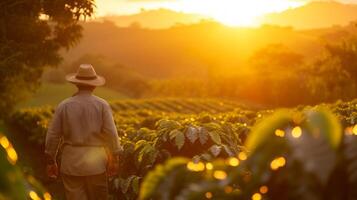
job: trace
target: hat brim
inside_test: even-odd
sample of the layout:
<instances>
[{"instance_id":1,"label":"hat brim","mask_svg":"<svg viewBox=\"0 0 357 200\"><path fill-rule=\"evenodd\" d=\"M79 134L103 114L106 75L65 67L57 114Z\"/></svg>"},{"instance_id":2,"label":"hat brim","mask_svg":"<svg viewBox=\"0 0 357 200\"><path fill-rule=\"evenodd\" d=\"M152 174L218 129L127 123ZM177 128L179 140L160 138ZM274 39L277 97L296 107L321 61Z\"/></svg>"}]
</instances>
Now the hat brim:
<instances>
[{"instance_id":1,"label":"hat brim","mask_svg":"<svg viewBox=\"0 0 357 200\"><path fill-rule=\"evenodd\" d=\"M87 85L92 86L102 86L106 83L105 78L101 77L102 76L97 76L97 78L92 80L85 80L76 78L76 73L71 73L73 74L69 74L65 77L68 82L75 84Z\"/></svg>"}]
</instances>

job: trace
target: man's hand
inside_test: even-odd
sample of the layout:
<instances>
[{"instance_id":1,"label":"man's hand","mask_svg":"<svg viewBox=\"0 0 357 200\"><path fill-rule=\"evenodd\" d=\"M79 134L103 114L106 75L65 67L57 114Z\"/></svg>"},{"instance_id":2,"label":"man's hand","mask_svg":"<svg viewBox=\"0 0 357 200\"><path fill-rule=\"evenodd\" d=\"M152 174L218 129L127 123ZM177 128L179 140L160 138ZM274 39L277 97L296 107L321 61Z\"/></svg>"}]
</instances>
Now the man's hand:
<instances>
[{"instance_id":1,"label":"man's hand","mask_svg":"<svg viewBox=\"0 0 357 200\"><path fill-rule=\"evenodd\" d=\"M48 164L46 167L46 172L48 177L52 179L57 179L58 175L58 167L56 163L52 163L54 164Z\"/></svg>"},{"instance_id":2,"label":"man's hand","mask_svg":"<svg viewBox=\"0 0 357 200\"><path fill-rule=\"evenodd\" d=\"M112 155L110 156L109 156L107 169L107 173L109 177L112 177L118 175L119 167L119 155Z\"/></svg>"}]
</instances>

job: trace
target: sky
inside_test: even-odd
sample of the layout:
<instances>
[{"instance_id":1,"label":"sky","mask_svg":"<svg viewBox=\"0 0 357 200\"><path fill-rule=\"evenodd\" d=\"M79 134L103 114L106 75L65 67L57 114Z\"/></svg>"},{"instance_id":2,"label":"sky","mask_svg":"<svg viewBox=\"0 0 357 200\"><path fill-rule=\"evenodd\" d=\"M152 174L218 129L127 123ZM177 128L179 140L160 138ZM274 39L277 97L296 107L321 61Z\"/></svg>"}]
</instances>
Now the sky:
<instances>
[{"instance_id":1,"label":"sky","mask_svg":"<svg viewBox=\"0 0 357 200\"><path fill-rule=\"evenodd\" d=\"M311 0L96 0L97 6L97 16L112 15L123 15L137 13L142 9L149 9L166 8L182 12L199 14L207 16L226 24L234 26L237 25L255 25L259 24L258 17L268 13L279 12L291 8L297 7L309 2ZM357 0L337 0L344 3L357 3Z\"/></svg>"}]
</instances>

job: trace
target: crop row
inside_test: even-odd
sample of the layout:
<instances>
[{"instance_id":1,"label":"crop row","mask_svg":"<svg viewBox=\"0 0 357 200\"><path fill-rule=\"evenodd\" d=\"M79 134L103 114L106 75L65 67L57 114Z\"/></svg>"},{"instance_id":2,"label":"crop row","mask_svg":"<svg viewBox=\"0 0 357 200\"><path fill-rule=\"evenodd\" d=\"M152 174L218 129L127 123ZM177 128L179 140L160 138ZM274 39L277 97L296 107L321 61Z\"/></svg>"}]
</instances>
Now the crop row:
<instances>
[{"instance_id":1,"label":"crop row","mask_svg":"<svg viewBox=\"0 0 357 200\"><path fill-rule=\"evenodd\" d=\"M244 144L253 126L258 122L262 121L274 111L270 110L253 111L241 108L234 103L211 100L196 100L168 99L165 104L165 100L142 100L118 101L111 103L114 112L114 117L124 149L122 156L121 168L119 177L112 180L111 189L112 193L116 195L118 199L136 199L139 191L139 186L144 176L157 165L172 157L182 157L193 158L196 162L203 161L208 162L218 158L228 159L233 156L245 151ZM54 112L52 106L19 110L7 121L22 134L24 139L33 144L35 148L40 148L43 144L48 125ZM354 125L357 120L357 101L350 102L339 102L335 104L323 105L315 107L300 107L293 109L297 112L318 109L322 106L328 107L341 122L344 128Z\"/></svg>"}]
</instances>

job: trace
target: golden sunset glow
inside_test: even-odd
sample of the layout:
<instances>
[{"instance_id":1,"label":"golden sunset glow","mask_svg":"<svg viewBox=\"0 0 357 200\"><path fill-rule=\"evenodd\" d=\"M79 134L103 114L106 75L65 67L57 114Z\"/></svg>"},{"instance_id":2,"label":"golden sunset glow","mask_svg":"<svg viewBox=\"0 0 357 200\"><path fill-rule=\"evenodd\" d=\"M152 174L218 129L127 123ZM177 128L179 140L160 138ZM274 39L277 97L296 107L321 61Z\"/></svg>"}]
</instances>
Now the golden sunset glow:
<instances>
[{"instance_id":1,"label":"golden sunset glow","mask_svg":"<svg viewBox=\"0 0 357 200\"><path fill-rule=\"evenodd\" d=\"M357 135L357 0L4 0L0 1L0 69L2 77L0 84L0 200L52 200L67 196L75 199L176 200L270 200L307 199L322 200L330 196L335 200L339 193L357 200L357 193L349 194L357 179ZM95 187L77 187L89 181Z\"/></svg>"},{"instance_id":2,"label":"golden sunset glow","mask_svg":"<svg viewBox=\"0 0 357 200\"><path fill-rule=\"evenodd\" d=\"M183 11L197 13L212 17L214 19L227 25L234 26L253 26L259 24L259 17L263 15L268 13L281 11L289 8L298 6L303 4L300 2L296 2L285 0L272 0L268 1L264 0L208 0L203 3L200 1L193 1L189 4L182 0L182 5L180 4L177 5L178 9Z\"/></svg>"},{"instance_id":3,"label":"golden sunset glow","mask_svg":"<svg viewBox=\"0 0 357 200\"><path fill-rule=\"evenodd\" d=\"M269 13L282 11L291 8L303 5L305 1L289 0L272 0L268 1L264 0L204 0L206 1L199 0L154 1L136 1L132 2L124 1L106 0L108 1L101 0L97 0L98 4L98 9L97 13L100 15L111 14L115 14L117 15L131 13L140 11L141 8L149 9L166 8L187 13L194 13L202 15L230 26L255 26L260 25L259 21L259 17Z\"/></svg>"}]
</instances>

